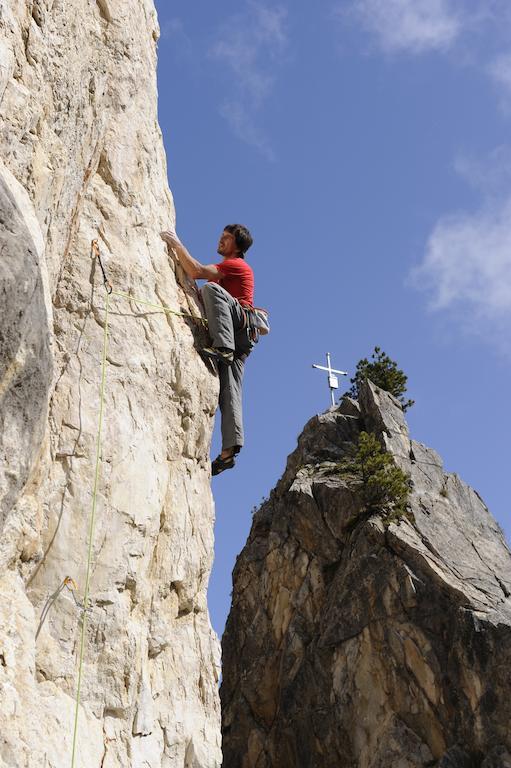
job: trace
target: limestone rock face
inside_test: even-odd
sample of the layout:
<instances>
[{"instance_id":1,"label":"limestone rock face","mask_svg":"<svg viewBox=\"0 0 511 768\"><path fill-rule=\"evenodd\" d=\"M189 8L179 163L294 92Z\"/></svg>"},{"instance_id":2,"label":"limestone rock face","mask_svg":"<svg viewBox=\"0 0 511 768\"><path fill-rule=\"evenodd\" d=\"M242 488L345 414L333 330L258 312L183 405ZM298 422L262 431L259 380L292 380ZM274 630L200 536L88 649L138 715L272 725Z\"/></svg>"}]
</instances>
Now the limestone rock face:
<instances>
[{"instance_id":1,"label":"limestone rock face","mask_svg":"<svg viewBox=\"0 0 511 768\"><path fill-rule=\"evenodd\" d=\"M223 678L222 689L224 768L415 768L422 765L443 768L508 767L511 763L511 556L501 532L480 497L454 474L445 474L439 454L410 438L401 407L391 396L368 383L357 402L347 401L308 422L283 476L269 498L256 513L249 539L234 570L233 603L223 641ZM380 515L365 515L359 493L335 467L362 430L374 432L412 481L411 510L414 519L384 524Z\"/></svg>"},{"instance_id":2,"label":"limestone rock face","mask_svg":"<svg viewBox=\"0 0 511 768\"><path fill-rule=\"evenodd\" d=\"M91 240L97 238L114 291L129 292L151 303L198 315L193 289L177 272L158 234L174 216L156 110L156 46L159 32L153 0L2 0L0 7L0 295L2 310L0 345L0 766L8 768L59 768L70 766L82 612L95 464L106 296L97 262L90 257ZM110 306L102 456L92 550L92 568L78 729L77 768L128 768L212 768L220 764L218 682L219 648L207 613L206 592L213 551L213 507L209 482L209 446L218 382L196 352L201 327L194 322L112 295Z\"/></svg>"}]
</instances>

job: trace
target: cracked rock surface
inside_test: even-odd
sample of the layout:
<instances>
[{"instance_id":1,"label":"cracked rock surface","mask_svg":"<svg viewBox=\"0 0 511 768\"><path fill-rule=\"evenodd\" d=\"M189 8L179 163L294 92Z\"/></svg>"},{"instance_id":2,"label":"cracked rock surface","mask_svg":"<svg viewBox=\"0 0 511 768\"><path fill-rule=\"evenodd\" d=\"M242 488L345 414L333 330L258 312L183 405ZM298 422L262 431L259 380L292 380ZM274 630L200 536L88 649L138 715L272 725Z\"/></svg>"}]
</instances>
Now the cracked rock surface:
<instances>
[{"instance_id":1,"label":"cracked rock surface","mask_svg":"<svg viewBox=\"0 0 511 768\"><path fill-rule=\"evenodd\" d=\"M255 515L250 536L234 570L232 607L223 640L223 680L221 690L225 768L415 768L422 765L440 768L509 768L511 762L511 556L502 533L480 497L455 474L445 474L439 454L410 438L402 409L393 397L367 382L357 403L349 400L308 422L276 488ZM367 516L357 493L335 468L361 430L374 432L413 482L410 500L413 519L383 525L380 515Z\"/></svg>"},{"instance_id":2,"label":"cracked rock surface","mask_svg":"<svg viewBox=\"0 0 511 768\"><path fill-rule=\"evenodd\" d=\"M61 768L70 766L81 618L97 437L105 300L100 269L90 256L91 240L97 238L113 289L185 312L199 313L192 286L178 274L158 234L175 217L157 115L156 48L159 32L153 0L1 0L0 9L0 295L2 310L0 337L0 768ZM205 595L213 556L213 505L210 490L209 446L218 382L197 354L200 328L190 321L112 295L102 454L78 734L77 768L215 768L220 765L219 646L209 621Z\"/></svg>"}]
</instances>

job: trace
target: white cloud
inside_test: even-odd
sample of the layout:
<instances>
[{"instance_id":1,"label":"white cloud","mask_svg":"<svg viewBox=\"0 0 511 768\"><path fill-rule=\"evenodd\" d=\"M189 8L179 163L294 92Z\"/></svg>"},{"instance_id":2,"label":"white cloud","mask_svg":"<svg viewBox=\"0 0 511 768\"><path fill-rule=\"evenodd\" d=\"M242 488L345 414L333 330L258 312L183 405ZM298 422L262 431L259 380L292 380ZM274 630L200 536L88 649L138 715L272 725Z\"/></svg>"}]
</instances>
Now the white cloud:
<instances>
[{"instance_id":1,"label":"white cloud","mask_svg":"<svg viewBox=\"0 0 511 768\"><path fill-rule=\"evenodd\" d=\"M183 22L178 17L174 17L167 20L161 27L161 35L162 39L169 38L183 42L188 46L191 46L191 42L184 29Z\"/></svg>"},{"instance_id":2,"label":"white cloud","mask_svg":"<svg viewBox=\"0 0 511 768\"><path fill-rule=\"evenodd\" d=\"M500 145L495 148L484 157L479 157L461 152L455 159L454 168L459 175L472 186L481 191L486 197L495 196L503 198L511 187L511 145Z\"/></svg>"},{"instance_id":3,"label":"white cloud","mask_svg":"<svg viewBox=\"0 0 511 768\"><path fill-rule=\"evenodd\" d=\"M430 237L424 261L419 270L419 275L428 280L433 291L433 308L438 309L446 308L460 302L471 305L478 313L488 316L506 314L511 314L511 197L502 202L498 208L489 207L475 214L459 214L446 217L439 221Z\"/></svg>"},{"instance_id":4,"label":"white cloud","mask_svg":"<svg viewBox=\"0 0 511 768\"><path fill-rule=\"evenodd\" d=\"M507 352L511 352L511 341L509 335L509 324L511 320L511 195L498 200L488 200L477 213L461 213L444 217L437 223L429 239L423 261L412 273L412 282L430 294L430 309L438 311L447 311L463 330L477 333Z\"/></svg>"},{"instance_id":5,"label":"white cloud","mask_svg":"<svg viewBox=\"0 0 511 768\"><path fill-rule=\"evenodd\" d=\"M241 101L231 100L226 99L220 106L220 114L226 119L235 135L241 140L257 149L269 160L273 161L276 158L274 152L267 138L257 126L254 112Z\"/></svg>"},{"instance_id":6,"label":"white cloud","mask_svg":"<svg viewBox=\"0 0 511 768\"><path fill-rule=\"evenodd\" d=\"M433 50L446 50L456 41L461 29L461 21L459 15L454 10L448 0L354 0L350 7L350 12L377 40L382 50L388 53L408 52L417 54Z\"/></svg>"},{"instance_id":7,"label":"white cloud","mask_svg":"<svg viewBox=\"0 0 511 768\"><path fill-rule=\"evenodd\" d=\"M256 147L269 158L274 156L267 140L257 127L257 118L272 90L275 80L274 72L288 41L285 27L287 11L280 6L270 7L254 0L249 0L243 11L228 19L220 29L218 41L211 47L210 54L211 58L226 66L233 80L233 94L221 104L220 111L230 124L232 129L239 138Z\"/></svg>"},{"instance_id":8,"label":"white cloud","mask_svg":"<svg viewBox=\"0 0 511 768\"><path fill-rule=\"evenodd\" d=\"M496 85L500 88L503 98L502 106L509 107L511 100L511 53L504 53L494 58L490 63L487 69L488 73Z\"/></svg>"},{"instance_id":9,"label":"white cloud","mask_svg":"<svg viewBox=\"0 0 511 768\"><path fill-rule=\"evenodd\" d=\"M173 53L179 62L190 70L194 70L197 65L197 59L192 40L189 36L181 19L174 17L165 21L161 28L161 37L162 41L171 41Z\"/></svg>"}]
</instances>

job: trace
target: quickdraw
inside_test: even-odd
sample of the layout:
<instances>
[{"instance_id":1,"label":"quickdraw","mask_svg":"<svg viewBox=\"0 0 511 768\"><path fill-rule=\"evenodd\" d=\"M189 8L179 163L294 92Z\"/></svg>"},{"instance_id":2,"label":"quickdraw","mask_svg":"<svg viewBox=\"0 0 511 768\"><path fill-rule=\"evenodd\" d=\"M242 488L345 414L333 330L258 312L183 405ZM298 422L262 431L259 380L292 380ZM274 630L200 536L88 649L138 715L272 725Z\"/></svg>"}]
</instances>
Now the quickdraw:
<instances>
[{"instance_id":1,"label":"quickdraw","mask_svg":"<svg viewBox=\"0 0 511 768\"><path fill-rule=\"evenodd\" d=\"M101 257L98 241L95 238L91 243L91 257L97 259L103 276L103 281L106 292L110 295L113 291L113 287L107 277L106 273Z\"/></svg>"}]
</instances>

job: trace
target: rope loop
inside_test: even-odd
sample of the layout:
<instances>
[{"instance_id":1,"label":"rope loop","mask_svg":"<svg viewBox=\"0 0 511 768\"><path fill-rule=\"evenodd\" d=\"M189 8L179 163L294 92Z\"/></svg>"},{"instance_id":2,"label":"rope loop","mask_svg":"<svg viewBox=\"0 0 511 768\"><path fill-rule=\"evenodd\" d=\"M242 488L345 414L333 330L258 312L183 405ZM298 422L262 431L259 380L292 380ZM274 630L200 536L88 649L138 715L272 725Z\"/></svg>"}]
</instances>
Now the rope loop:
<instances>
[{"instance_id":1,"label":"rope loop","mask_svg":"<svg viewBox=\"0 0 511 768\"><path fill-rule=\"evenodd\" d=\"M111 283L108 279L101 257L98 240L94 239L91 243L91 258L97 259L102 272L104 286L107 294L126 299L161 311L166 313L185 318L189 318L201 324L206 330L208 326L208 322L206 318L202 316L197 316L190 313L181 312L160 304L156 304L142 299L125 292L114 291Z\"/></svg>"}]
</instances>

